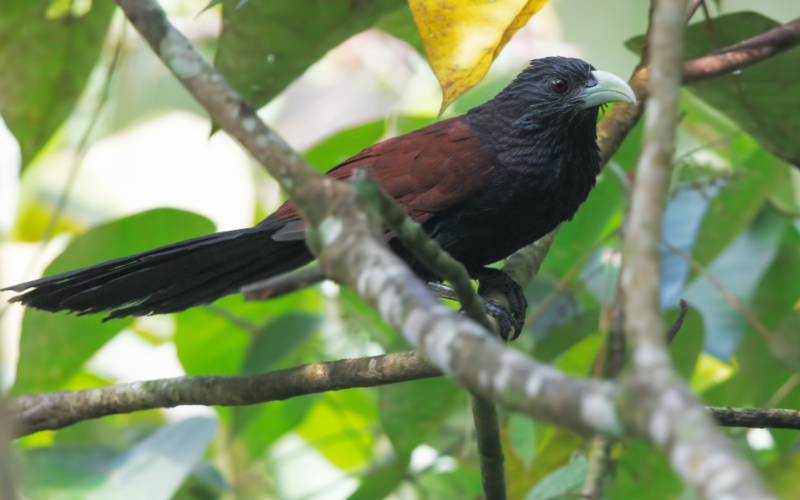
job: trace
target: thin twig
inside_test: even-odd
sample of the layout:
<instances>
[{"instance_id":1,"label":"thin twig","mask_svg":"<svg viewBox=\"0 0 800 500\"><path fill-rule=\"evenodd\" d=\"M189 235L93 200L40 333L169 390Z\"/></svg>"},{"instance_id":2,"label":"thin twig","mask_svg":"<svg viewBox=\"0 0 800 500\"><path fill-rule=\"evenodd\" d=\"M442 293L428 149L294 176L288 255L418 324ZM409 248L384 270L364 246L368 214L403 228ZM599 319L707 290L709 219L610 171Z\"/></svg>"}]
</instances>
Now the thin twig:
<instances>
[{"instance_id":1,"label":"thin twig","mask_svg":"<svg viewBox=\"0 0 800 500\"><path fill-rule=\"evenodd\" d=\"M315 265L310 267L277 276L245 286L240 290L246 301L264 301L273 299L312 286L326 279L323 271Z\"/></svg>"},{"instance_id":2,"label":"thin twig","mask_svg":"<svg viewBox=\"0 0 800 500\"><path fill-rule=\"evenodd\" d=\"M692 18L701 4L705 5L705 0L693 0L692 3L689 8L686 21L688 24Z\"/></svg>"},{"instance_id":3,"label":"thin twig","mask_svg":"<svg viewBox=\"0 0 800 500\"><path fill-rule=\"evenodd\" d=\"M677 334L680 330L683 324L685 317L688 312L688 304L684 299L680 299L679 304L679 314L674 323L667 332L666 336L666 340L667 344L671 344Z\"/></svg>"},{"instance_id":4,"label":"thin twig","mask_svg":"<svg viewBox=\"0 0 800 500\"><path fill-rule=\"evenodd\" d=\"M706 268L696 261L692 256L663 240L662 244L669 250L677 255L685 261L694 269L699 273L724 295L727 300L737 309L748 322L768 340L771 341L773 337L772 333L748 310L712 275L708 272Z\"/></svg>"}]
</instances>

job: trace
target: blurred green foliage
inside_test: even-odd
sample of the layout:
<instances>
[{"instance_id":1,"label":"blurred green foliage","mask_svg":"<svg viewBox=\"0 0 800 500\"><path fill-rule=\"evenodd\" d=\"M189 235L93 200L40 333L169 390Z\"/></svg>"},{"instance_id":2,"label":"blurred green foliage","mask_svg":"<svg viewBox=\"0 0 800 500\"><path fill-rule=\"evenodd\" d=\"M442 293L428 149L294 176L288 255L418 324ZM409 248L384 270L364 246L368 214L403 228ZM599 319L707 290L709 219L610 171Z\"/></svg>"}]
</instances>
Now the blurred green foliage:
<instances>
[{"instance_id":1,"label":"blurred green foliage","mask_svg":"<svg viewBox=\"0 0 800 500\"><path fill-rule=\"evenodd\" d=\"M248 407L214 409L214 415L174 421L159 410L116 416L29 436L17 442L22 491L30 500L129 498L195 500L285 498L418 499L457 500L479 498L480 477L466 392L448 379L439 378L370 389L352 389ZM684 89L678 150L664 228L662 301L665 329L676 319L679 298L688 299L690 310L670 351L678 370L709 405L800 407L797 370L800 354L797 335L800 292L800 199L799 146L800 49L740 72ZM170 316L166 326L132 319L102 323L95 317L25 311L13 394L90 388L114 383L91 365L98 352L124 337L171 350L186 375L248 375L302 364L409 349L352 291L325 284L266 303L246 303L238 295ZM641 126L635 127L572 222L563 226L537 277L527 290L531 305L527 332L513 346L576 376L593 376L603 355L620 260L626 196L640 152ZM98 60L113 12L111 1L0 1L0 114L21 145L24 166L61 133L93 71L103 70ZM421 49L421 44L405 1L365 2L327 1L221 0L222 34L198 43L230 81L258 107L271 101L330 49L373 25ZM501 413L509 496L511 500L565 498L579 490L586 474L586 438L519 415ZM88 229L65 214L55 233L72 233L70 242L44 273L53 274L214 231L214 225L203 216L166 207L108 221ZM133 52L114 89L137 99L120 99L100 135L119 131L167 108L201 112L146 51ZM606 499L690 500L666 458L642 442L626 441L614 445ZM307 161L322 172L380 140L428 125L437 118L403 111L332 132L303 153ZM783 500L798 498L796 477L800 469L796 431L768 431L773 441L749 446L745 431L731 430L736 445L761 468ZM776 22L753 12L725 15L690 27L686 55L692 58L776 26ZM11 243L38 240L52 212L50 203L23 201ZM460 114L494 96L513 75L497 73L459 99L451 109ZM768 340L740 312L743 307L776 336ZM627 43L635 52L641 45L641 37Z\"/></svg>"}]
</instances>

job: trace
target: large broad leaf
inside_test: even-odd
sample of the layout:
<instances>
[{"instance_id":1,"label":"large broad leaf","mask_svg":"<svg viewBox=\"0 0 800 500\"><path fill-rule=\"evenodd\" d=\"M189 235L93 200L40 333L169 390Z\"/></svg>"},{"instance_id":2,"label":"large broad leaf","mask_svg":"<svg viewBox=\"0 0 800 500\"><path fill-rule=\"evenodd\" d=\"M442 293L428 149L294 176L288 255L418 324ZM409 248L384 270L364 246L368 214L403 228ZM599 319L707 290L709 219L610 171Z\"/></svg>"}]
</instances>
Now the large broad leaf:
<instances>
[{"instance_id":1,"label":"large broad leaf","mask_svg":"<svg viewBox=\"0 0 800 500\"><path fill-rule=\"evenodd\" d=\"M616 462L615 473L607 489L608 498L616 500L636 500L645 498L649 500L672 500L677 499L683 488L683 484L673 471L668 459L651 445L638 441L632 441L626 445L621 457Z\"/></svg>"},{"instance_id":2,"label":"large broad leaf","mask_svg":"<svg viewBox=\"0 0 800 500\"><path fill-rule=\"evenodd\" d=\"M349 0L261 0L248 2L238 8L241 0L224 0L223 5L223 28L215 61L215 65L230 83L256 108L263 106L278 94L328 51L353 35L371 27L387 15L405 6L404 0L374 0L367 2L353 2Z\"/></svg>"},{"instance_id":3,"label":"large broad leaf","mask_svg":"<svg viewBox=\"0 0 800 500\"><path fill-rule=\"evenodd\" d=\"M547 0L436 0L411 0L410 4L429 62L440 83L443 93L442 111L456 98L481 80L498 54L515 33L528 22L531 16L541 9Z\"/></svg>"},{"instance_id":4,"label":"large broad leaf","mask_svg":"<svg viewBox=\"0 0 800 500\"><path fill-rule=\"evenodd\" d=\"M538 445L535 456L527 466L515 453L505 453L505 464L508 493L509 500L521 500L526 497L534 486L550 473L567 464L570 458L584 443L584 438L570 431L537 423L537 434L542 437L538 440ZM501 428L501 438L504 449L511 449L509 424L507 420Z\"/></svg>"},{"instance_id":5,"label":"large broad leaf","mask_svg":"<svg viewBox=\"0 0 800 500\"><path fill-rule=\"evenodd\" d=\"M7 0L0 3L0 103L0 114L21 145L23 167L28 164L72 111L98 59L115 6L111 1L80 2L41 0L17 1ZM90 5L88 13L78 5Z\"/></svg>"},{"instance_id":6,"label":"large broad leaf","mask_svg":"<svg viewBox=\"0 0 800 500\"><path fill-rule=\"evenodd\" d=\"M271 370L288 355L318 331L321 321L320 316L299 312L288 312L269 322L254 331L240 368L240 375L253 375ZM279 421L287 413L295 417L304 415L310 405L311 400L305 398L298 403L292 403L291 400L276 404L276 410L270 409L266 411ZM254 406L238 407L233 410L234 433L238 433L246 427L251 420L263 412L265 408ZM285 425L274 426L270 424L271 441L290 428ZM275 430L283 430L279 434ZM296 419L294 424L300 421Z\"/></svg>"},{"instance_id":7,"label":"large broad leaf","mask_svg":"<svg viewBox=\"0 0 800 500\"><path fill-rule=\"evenodd\" d=\"M304 159L318 170L322 172L326 172L335 166L355 155L363 149L372 145L383 137L385 130L385 123L383 119L351 128L333 135L318 144L303 154Z\"/></svg>"},{"instance_id":8,"label":"large broad leaf","mask_svg":"<svg viewBox=\"0 0 800 500\"><path fill-rule=\"evenodd\" d=\"M737 71L735 75L728 75L692 85L689 90L723 113L756 139L770 152L790 163L800 166L800 116L796 111L800 106L800 49L793 49L753 66ZM724 47L752 37L779 26L780 24L755 12L740 12L713 18L713 33L705 21L687 27L684 55L686 59L699 57ZM643 37L638 37L625 43L630 49L638 53L643 43Z\"/></svg>"},{"instance_id":9,"label":"large broad leaf","mask_svg":"<svg viewBox=\"0 0 800 500\"><path fill-rule=\"evenodd\" d=\"M463 392L454 382L445 378L435 378L383 386L378 389L380 418L384 429L399 455L409 457L412 451L440 429L444 420L455 407Z\"/></svg>"},{"instance_id":10,"label":"large broad leaf","mask_svg":"<svg viewBox=\"0 0 800 500\"><path fill-rule=\"evenodd\" d=\"M525 500L549 500L553 498L576 496L584 482L588 471L589 465L588 461L583 458L579 458L553 472L536 484L536 485L527 496Z\"/></svg>"},{"instance_id":11,"label":"large broad leaf","mask_svg":"<svg viewBox=\"0 0 800 500\"><path fill-rule=\"evenodd\" d=\"M770 266L780 246L781 240L787 228L787 220L771 211L766 209L747 231L734 241L707 269L707 274L712 277L730 294L742 303L747 304L763 274ZM706 340L706 351L724 360L732 354L747 324L746 319L726 295L704 276L700 276L685 289L684 297L692 308L699 310L703 316Z\"/></svg>"},{"instance_id":12,"label":"large broad leaf","mask_svg":"<svg viewBox=\"0 0 800 500\"><path fill-rule=\"evenodd\" d=\"M377 410L372 392L366 389L352 389L344 391L326 393L318 398L306 417L295 431L336 466L344 470L367 464L374 460L373 449L375 438L372 427L378 422Z\"/></svg>"},{"instance_id":13,"label":"large broad leaf","mask_svg":"<svg viewBox=\"0 0 800 500\"><path fill-rule=\"evenodd\" d=\"M372 470L366 474L361 478L361 485L353 494L348 497L348 500L380 500L386 497L399 486L406 476L408 468L408 461L407 457L394 457L394 458Z\"/></svg>"},{"instance_id":14,"label":"large broad leaf","mask_svg":"<svg viewBox=\"0 0 800 500\"><path fill-rule=\"evenodd\" d=\"M708 405L721 406L759 407L767 403L794 374L782 366L773 357L767 340L753 328L748 326L736 352L738 369L730 379L706 392L704 398ZM753 315L770 330L775 330L791 313L800 296L800 236L794 227L788 227L785 233L774 258L755 289L752 299L746 304ZM785 447L796 439L796 431L772 430L779 447ZM774 403L782 407L800 408L800 390L794 389L781 401Z\"/></svg>"},{"instance_id":15,"label":"large broad leaf","mask_svg":"<svg viewBox=\"0 0 800 500\"><path fill-rule=\"evenodd\" d=\"M420 490L430 499L443 500L458 500L482 498L482 490L480 470L476 468L469 468L461 466L452 471L440 472L429 470L424 472L415 478L415 483L419 485Z\"/></svg>"},{"instance_id":16,"label":"large broad leaf","mask_svg":"<svg viewBox=\"0 0 800 500\"><path fill-rule=\"evenodd\" d=\"M200 462L203 454L216 433L217 424L214 420L203 418L193 418L165 426L124 453L107 448L93 447L70 447L62 446L36 449L24 452L22 464L23 474L22 489L28 498L40 500L65 500L78 499L99 500L111 498L122 500L168 500Z\"/></svg>"},{"instance_id":17,"label":"large broad leaf","mask_svg":"<svg viewBox=\"0 0 800 500\"><path fill-rule=\"evenodd\" d=\"M51 313L30 309L25 312L20 343L20 354L16 379L13 391L17 394L57 390L72 377L91 356L116 334L130 324L130 318L102 323L102 315L78 316L62 313ZM45 271L45 275L53 275L144 251L178 241L214 232L214 225L206 218L189 212L173 209L157 209L144 212L98 226L75 238L67 248Z\"/></svg>"},{"instance_id":18,"label":"large broad leaf","mask_svg":"<svg viewBox=\"0 0 800 500\"><path fill-rule=\"evenodd\" d=\"M778 180L781 170L776 160L747 137L739 137L733 143L733 160L740 162L741 168L734 171L735 176L730 179L720 193L710 204L697 232L692 254L694 259L702 266L707 266L727 248L750 224L759 212L771 190ZM691 277L697 276L697 272L690 272Z\"/></svg>"}]
</instances>

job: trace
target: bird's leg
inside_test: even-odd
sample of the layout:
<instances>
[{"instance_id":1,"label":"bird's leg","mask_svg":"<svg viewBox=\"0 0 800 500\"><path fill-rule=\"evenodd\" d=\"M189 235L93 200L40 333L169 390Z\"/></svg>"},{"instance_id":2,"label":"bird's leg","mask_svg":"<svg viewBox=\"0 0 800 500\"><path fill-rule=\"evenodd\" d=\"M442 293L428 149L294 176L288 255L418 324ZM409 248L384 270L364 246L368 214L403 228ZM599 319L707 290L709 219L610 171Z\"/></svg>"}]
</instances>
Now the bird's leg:
<instances>
[{"instance_id":1,"label":"bird's leg","mask_svg":"<svg viewBox=\"0 0 800 500\"><path fill-rule=\"evenodd\" d=\"M514 319L502 305L494 301L480 297L488 314L494 318L497 322L498 332L503 339L508 339L513 332L515 323ZM453 289L448 286L441 283L433 282L427 284L436 296L447 300L458 301L458 298Z\"/></svg>"},{"instance_id":2,"label":"bird's leg","mask_svg":"<svg viewBox=\"0 0 800 500\"><path fill-rule=\"evenodd\" d=\"M479 281L478 293L481 297L485 297L491 289L496 289L506 295L508 299L515 333L510 339L506 336L500 335L507 340L515 340L520 334L524 326L525 319L528 303L523 288L517 283L506 273L500 269L490 268L484 268L480 270L472 273L472 277ZM503 308L498 303L497 306ZM493 301L484 300L489 302Z\"/></svg>"}]
</instances>

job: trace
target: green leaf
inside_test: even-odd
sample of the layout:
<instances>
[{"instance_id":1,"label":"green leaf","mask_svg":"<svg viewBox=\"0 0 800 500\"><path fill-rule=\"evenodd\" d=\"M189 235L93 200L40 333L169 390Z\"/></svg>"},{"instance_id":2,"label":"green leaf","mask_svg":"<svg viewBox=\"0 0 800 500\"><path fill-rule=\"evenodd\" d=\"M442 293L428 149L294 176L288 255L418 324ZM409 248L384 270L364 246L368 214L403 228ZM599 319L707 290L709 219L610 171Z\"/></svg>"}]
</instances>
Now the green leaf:
<instances>
[{"instance_id":1,"label":"green leaf","mask_svg":"<svg viewBox=\"0 0 800 500\"><path fill-rule=\"evenodd\" d=\"M796 112L800 107L800 50L796 49L784 52L753 66L748 67L729 75L694 84L688 87L690 91L724 114L761 143L768 151L790 163L800 167L800 142L796 141L800 133L800 117ZM685 59L695 58L760 34L781 25L775 21L754 12L738 12L713 18L713 34L704 20L687 27L684 52ZM644 43L641 36L625 43L634 53Z\"/></svg>"},{"instance_id":2,"label":"green leaf","mask_svg":"<svg viewBox=\"0 0 800 500\"><path fill-rule=\"evenodd\" d=\"M266 449L287 433L301 425L318 399L318 395L307 395L288 399L284 401L275 401L260 405L237 408L233 411L234 431L245 445L251 458L261 458ZM239 415L240 410L243 416Z\"/></svg>"},{"instance_id":3,"label":"green leaf","mask_svg":"<svg viewBox=\"0 0 800 500\"><path fill-rule=\"evenodd\" d=\"M288 312L258 329L250 343L240 371L241 375L251 375L268 371L274 367L279 361L317 332L321 322L321 317L305 313Z\"/></svg>"},{"instance_id":4,"label":"green leaf","mask_svg":"<svg viewBox=\"0 0 800 500\"><path fill-rule=\"evenodd\" d=\"M303 155L306 161L321 172L326 172L335 166L355 155L365 148L374 144L383 137L385 128L385 120L378 120L337 133L316 145Z\"/></svg>"},{"instance_id":5,"label":"green leaf","mask_svg":"<svg viewBox=\"0 0 800 500\"><path fill-rule=\"evenodd\" d=\"M706 267L728 247L750 224L759 212L772 188L779 179L780 168L772 157L748 138L741 136L734 141L734 148L741 153L736 154L742 161L742 168L737 170L738 175L731 179L709 206L699 228L693 249L693 258L702 266ZM692 277L698 274L693 270Z\"/></svg>"},{"instance_id":6,"label":"green leaf","mask_svg":"<svg viewBox=\"0 0 800 500\"><path fill-rule=\"evenodd\" d=\"M321 322L321 317L307 313L293 312L287 312L276 319L259 328L255 331L245 354L240 371L241 375L253 375L271 370L283 359L317 332ZM261 408L254 406L238 407L233 409L234 434L237 434L248 425L251 419L261 414ZM288 411L296 417L304 415L311 404L282 404L280 408ZM280 418L280 411L271 411L273 417ZM279 426L275 430L284 429L289 430L284 426ZM300 421L296 419L295 424Z\"/></svg>"},{"instance_id":7,"label":"green leaf","mask_svg":"<svg viewBox=\"0 0 800 500\"><path fill-rule=\"evenodd\" d=\"M478 469L467 468L462 466L452 471L444 472L425 471L416 478L416 483L425 495L421 497L438 500L458 500L482 498L482 489L480 473Z\"/></svg>"},{"instance_id":8,"label":"green leaf","mask_svg":"<svg viewBox=\"0 0 800 500\"><path fill-rule=\"evenodd\" d=\"M537 341L534 347L533 356L538 360L545 362L551 362L580 342L587 337L598 332L600 311L596 309L582 313L565 321L551 331L543 338Z\"/></svg>"},{"instance_id":9,"label":"green leaf","mask_svg":"<svg viewBox=\"0 0 800 500\"><path fill-rule=\"evenodd\" d=\"M365 389L352 389L344 391L326 393L318 398L306 417L296 430L298 434L336 466L344 470L367 464L374 461L373 453L374 435L372 427L377 421L377 413L372 392Z\"/></svg>"},{"instance_id":10,"label":"green leaf","mask_svg":"<svg viewBox=\"0 0 800 500\"><path fill-rule=\"evenodd\" d=\"M800 311L794 310L782 323L774 332L774 339L769 343L773 356L785 367L796 372L800 373Z\"/></svg>"},{"instance_id":11,"label":"green leaf","mask_svg":"<svg viewBox=\"0 0 800 500\"><path fill-rule=\"evenodd\" d=\"M360 486L353 494L348 497L348 500L381 500L388 496L401 484L405 477L408 469L408 458L402 458L394 457L394 458L370 471L362 477Z\"/></svg>"},{"instance_id":12,"label":"green leaf","mask_svg":"<svg viewBox=\"0 0 800 500\"><path fill-rule=\"evenodd\" d=\"M616 500L632 500L645 498L649 500L673 500L680 494L683 488L682 482L676 475L666 457L658 450L649 444L636 440L626 444L622 456L617 460L616 473L607 488L607 496Z\"/></svg>"},{"instance_id":13,"label":"green leaf","mask_svg":"<svg viewBox=\"0 0 800 500\"><path fill-rule=\"evenodd\" d=\"M115 7L115 3L106 1L78 2L41 0L15 1L5 0L0 5L0 106L0 113L8 127L20 143L23 167L27 166L71 112L85 86L102 50L103 44ZM88 12L80 9L79 4L91 6Z\"/></svg>"},{"instance_id":14,"label":"green leaf","mask_svg":"<svg viewBox=\"0 0 800 500\"><path fill-rule=\"evenodd\" d=\"M525 500L549 500L557 497L566 496L570 493L575 493L579 491L585 479L589 465L585 459L579 458L553 472L543 479L530 491Z\"/></svg>"},{"instance_id":15,"label":"green leaf","mask_svg":"<svg viewBox=\"0 0 800 500\"><path fill-rule=\"evenodd\" d=\"M413 450L441 428L443 422L453 409L464 393L455 383L446 378L435 378L378 387L380 420L386 433L398 454L402 456L409 456Z\"/></svg>"},{"instance_id":16,"label":"green leaf","mask_svg":"<svg viewBox=\"0 0 800 500\"><path fill-rule=\"evenodd\" d=\"M224 0L223 5L223 28L214 65L225 77L255 108L259 108L271 100L328 51L352 36L373 26L385 16L405 6L404 0L375 0L363 3L354 3L349 0L300 0L289 2L282 0L264 0L248 2L238 9L239 0Z\"/></svg>"},{"instance_id":17,"label":"green leaf","mask_svg":"<svg viewBox=\"0 0 800 500\"><path fill-rule=\"evenodd\" d=\"M77 316L64 313L53 313L29 309L25 311L20 342L20 355L13 393L18 394L53 391L58 389L80 370L84 363L107 342L132 322L130 318L102 323L102 316ZM192 213L174 209L157 209L144 212L98 226L75 238L63 253L52 262L44 274L48 276L96 264L105 261L141 252L178 241L203 235L214 231L214 226L208 219Z\"/></svg>"},{"instance_id":18,"label":"green leaf","mask_svg":"<svg viewBox=\"0 0 800 500\"><path fill-rule=\"evenodd\" d=\"M736 352L738 368L730 379L704 393L704 403L715 406L762 407L794 374L776 362L766 339L752 327L748 326ZM781 241L776 255L758 284L751 299L747 305L750 312L772 332L791 314L800 296L800 235L794 227L788 227ZM779 448L784 448L796 440L796 431L773 430L773 435ZM796 387L778 404L782 407L795 408L800 407L800 391Z\"/></svg>"},{"instance_id":19,"label":"green leaf","mask_svg":"<svg viewBox=\"0 0 800 500\"><path fill-rule=\"evenodd\" d=\"M169 500L201 460L203 454L216 433L217 424L214 420L196 417L164 426L149 437L122 454L109 448L92 447L66 447L58 446L25 451L22 462L23 474L22 489L27 497L39 500L96 499L112 498L122 500L132 499Z\"/></svg>"},{"instance_id":20,"label":"green leaf","mask_svg":"<svg viewBox=\"0 0 800 500\"><path fill-rule=\"evenodd\" d=\"M558 232L554 242L541 267L561 277L566 276L572 267L579 264L583 259L587 258L596 244L617 227L618 223L609 225L612 217L615 213L622 210L624 202L623 190L618 180L614 178L614 174L606 171L598 179L597 184L572 220L562 225Z\"/></svg>"},{"instance_id":21,"label":"green leaf","mask_svg":"<svg viewBox=\"0 0 800 500\"><path fill-rule=\"evenodd\" d=\"M704 344L704 330L702 316L695 310L690 308L685 317L681 328L669 346L669 350L675 370L687 381L691 380L700 354L703 350ZM665 326L668 330L674 323L678 316L678 310L670 310L665 316Z\"/></svg>"},{"instance_id":22,"label":"green leaf","mask_svg":"<svg viewBox=\"0 0 800 500\"><path fill-rule=\"evenodd\" d=\"M425 52L422 40L416 25L410 8L401 8L385 16L375 27L395 37L408 43L422 55L425 56Z\"/></svg>"},{"instance_id":23,"label":"green leaf","mask_svg":"<svg viewBox=\"0 0 800 500\"><path fill-rule=\"evenodd\" d=\"M537 443L536 422L529 417L513 413L509 416L509 436L513 450L525 466L529 466L536 454Z\"/></svg>"}]
</instances>

